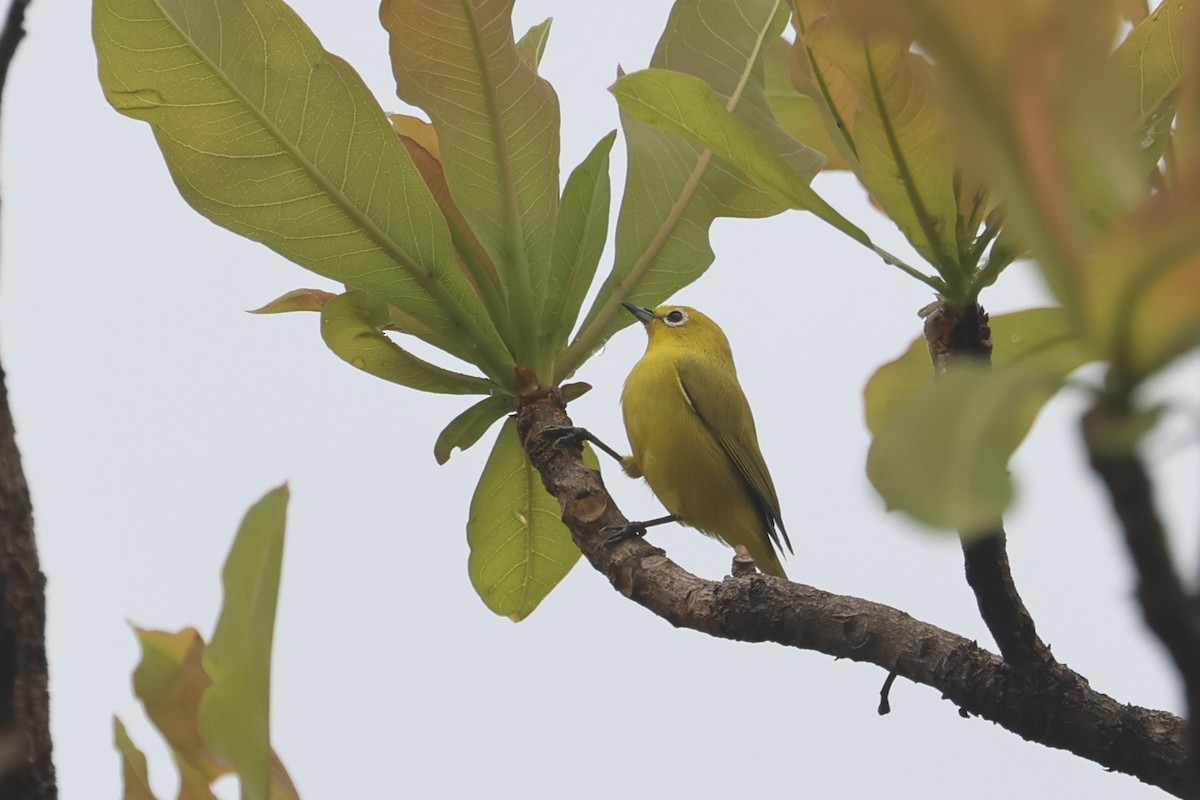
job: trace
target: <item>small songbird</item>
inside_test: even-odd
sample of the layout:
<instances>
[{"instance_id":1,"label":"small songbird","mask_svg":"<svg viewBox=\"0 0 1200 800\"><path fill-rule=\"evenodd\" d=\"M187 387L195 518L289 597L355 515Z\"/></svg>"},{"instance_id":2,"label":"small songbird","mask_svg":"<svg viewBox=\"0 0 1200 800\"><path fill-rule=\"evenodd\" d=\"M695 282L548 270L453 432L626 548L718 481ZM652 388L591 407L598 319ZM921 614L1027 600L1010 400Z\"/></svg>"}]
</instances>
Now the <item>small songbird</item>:
<instances>
[{"instance_id":1,"label":"small songbird","mask_svg":"<svg viewBox=\"0 0 1200 800\"><path fill-rule=\"evenodd\" d=\"M632 455L621 460L627 474L643 477L675 520L747 551L765 574L787 577L776 551L781 551L780 535L789 552L793 551L781 518L778 496L760 450L751 409L739 384L728 340L716 322L689 307L666 305L652 310L629 303L623 305L644 324L648 337L647 349L626 380L621 401Z\"/></svg>"}]
</instances>

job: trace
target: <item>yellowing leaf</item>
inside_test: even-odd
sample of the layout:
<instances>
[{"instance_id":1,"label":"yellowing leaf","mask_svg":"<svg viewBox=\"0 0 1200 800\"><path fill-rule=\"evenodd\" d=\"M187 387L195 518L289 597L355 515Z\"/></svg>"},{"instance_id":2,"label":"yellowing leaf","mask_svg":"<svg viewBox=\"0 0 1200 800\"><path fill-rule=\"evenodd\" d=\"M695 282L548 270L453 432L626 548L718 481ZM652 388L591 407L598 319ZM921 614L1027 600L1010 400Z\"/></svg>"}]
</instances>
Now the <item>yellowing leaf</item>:
<instances>
[{"instance_id":1,"label":"yellowing leaf","mask_svg":"<svg viewBox=\"0 0 1200 800\"><path fill-rule=\"evenodd\" d=\"M1122 220L1098 242L1096 254L1081 275L1082 294L1086 305L1086 332L1097 353L1111 360L1118 380L1134 384L1200 343L1200 170L1177 190L1159 194L1148 202L1146 207Z\"/></svg>"},{"instance_id":2,"label":"yellowing leaf","mask_svg":"<svg viewBox=\"0 0 1200 800\"><path fill-rule=\"evenodd\" d=\"M472 584L487 607L497 614L519 621L528 616L575 564L581 554L561 518L561 508L557 500L546 491L539 475L529 462L519 440L515 420L508 420L501 429L471 501L467 532L470 553L468 569ZM590 451L585 451L585 461L595 469L599 466Z\"/></svg>"},{"instance_id":3,"label":"yellowing leaf","mask_svg":"<svg viewBox=\"0 0 1200 800\"><path fill-rule=\"evenodd\" d=\"M960 254L969 244L976 231L963 231L969 240L959 243L958 202L955 192L955 164L944 133L942 99L933 82L929 62L909 49L909 41L897 37L865 36L850 31L837 13L812 21L802 39L819 64L827 64L822 78L830 83L836 69L854 89L843 93L852 102L839 109L839 118L849 124L858 160L856 174L875 200L922 256L948 280L966 277Z\"/></svg>"},{"instance_id":4,"label":"yellowing leaf","mask_svg":"<svg viewBox=\"0 0 1200 800\"><path fill-rule=\"evenodd\" d=\"M299 311L320 311L329 300L337 296L333 293L321 290L311 289L297 289L286 293L262 306L249 312L256 314L272 314Z\"/></svg>"},{"instance_id":5,"label":"yellowing leaf","mask_svg":"<svg viewBox=\"0 0 1200 800\"><path fill-rule=\"evenodd\" d=\"M936 64L941 84L947 87L947 122L951 142L1004 205L1007 224L1038 261L1052 287L1068 311L1078 314L1077 277L1099 235L1111 221L1137 205L1145 196L1145 170L1138 147L1135 116L1129 104L1113 101L1116 71L1110 51L1119 17L1111 0L1012 0L1002 3L964 3L957 0L912 0L903 4L877 0L849 0L850 16L865 29L898 25L915 37L916 43Z\"/></svg>"},{"instance_id":6,"label":"yellowing leaf","mask_svg":"<svg viewBox=\"0 0 1200 800\"><path fill-rule=\"evenodd\" d=\"M827 171L849 169L848 165L835 141L831 136L822 118L822 110L818 101L811 96L797 90L790 76L792 55L792 45L783 38L778 38L771 43L766 55L764 88L771 111L782 129L798 141L821 152L826 160L823 169Z\"/></svg>"},{"instance_id":7,"label":"yellowing leaf","mask_svg":"<svg viewBox=\"0 0 1200 800\"><path fill-rule=\"evenodd\" d=\"M204 643L196 629L188 628L176 633L135 629L142 648L142 658L133 676L133 687L147 714L170 746L181 774L181 797L191 800L216 800L209 787L212 782L231 771L230 763L213 749L200 732L198 718L201 699L212 683L202 664Z\"/></svg>"}]
</instances>

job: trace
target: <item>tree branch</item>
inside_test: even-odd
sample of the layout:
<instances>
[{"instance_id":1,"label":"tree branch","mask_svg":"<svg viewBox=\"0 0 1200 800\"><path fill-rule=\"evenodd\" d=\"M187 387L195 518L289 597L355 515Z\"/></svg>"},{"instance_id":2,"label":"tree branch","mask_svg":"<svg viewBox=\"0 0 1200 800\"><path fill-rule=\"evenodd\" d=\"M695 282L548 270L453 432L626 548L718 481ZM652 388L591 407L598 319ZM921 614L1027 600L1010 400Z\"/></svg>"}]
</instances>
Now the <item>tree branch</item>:
<instances>
[{"instance_id":1,"label":"tree branch","mask_svg":"<svg viewBox=\"0 0 1200 800\"><path fill-rule=\"evenodd\" d=\"M934 688L965 712L989 719L1027 739L1070 752L1183 797L1188 784L1185 766L1184 722L1172 714L1123 704L1090 688L1085 678L1056 663L1031 675L1018 672L1000 658L960 636L915 619L902 611L863 599L836 595L761 574L708 582L686 572L642 539L607 545L606 527L628 523L605 489L600 474L583 464L578 445L541 435L546 427L572 425L556 391L542 390L523 399L517 418L523 445L547 488L562 504L563 518L586 558L623 594L674 625L737 641L768 641L880 666L886 671Z\"/></svg>"},{"instance_id":2,"label":"tree branch","mask_svg":"<svg viewBox=\"0 0 1200 800\"><path fill-rule=\"evenodd\" d=\"M962 540L965 576L975 596L980 613L1006 662L1019 671L1030 672L1047 668L1056 663L1048 647L1038 636L1033 618L1024 605L1015 584L1007 556L1005 531L999 521L992 532ZM924 333L936 377L945 374L957 361L968 360L990 364L992 353L991 333L987 313L976 303L958 312L944 305L925 318Z\"/></svg>"},{"instance_id":3,"label":"tree branch","mask_svg":"<svg viewBox=\"0 0 1200 800\"><path fill-rule=\"evenodd\" d=\"M51 800L57 796L49 723L48 675L45 646L45 577L41 574L34 536L32 507L17 445L3 372L0 367L0 797L15 800ZM0 36L0 97L19 42L24 37L24 14L31 0L13 0Z\"/></svg>"},{"instance_id":4,"label":"tree branch","mask_svg":"<svg viewBox=\"0 0 1200 800\"><path fill-rule=\"evenodd\" d=\"M1200 795L1200 603L1185 590L1168 547L1166 532L1155 507L1150 479L1132 443L1120 444L1136 422L1129 415L1103 407L1101 400L1084 418L1083 423L1091 466L1106 486L1114 510L1121 523L1126 543L1138 575L1138 597L1146 624L1159 638L1173 660L1183 680L1190 727L1191 786Z\"/></svg>"}]
</instances>

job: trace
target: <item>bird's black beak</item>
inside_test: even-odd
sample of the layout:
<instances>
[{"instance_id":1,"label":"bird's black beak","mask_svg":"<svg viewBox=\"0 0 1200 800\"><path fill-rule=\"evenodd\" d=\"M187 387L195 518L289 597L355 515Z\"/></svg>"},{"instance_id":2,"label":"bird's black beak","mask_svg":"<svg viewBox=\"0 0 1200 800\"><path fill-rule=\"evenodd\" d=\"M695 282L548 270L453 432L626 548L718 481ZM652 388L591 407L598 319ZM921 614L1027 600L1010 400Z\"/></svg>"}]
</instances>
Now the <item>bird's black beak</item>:
<instances>
[{"instance_id":1,"label":"bird's black beak","mask_svg":"<svg viewBox=\"0 0 1200 800\"><path fill-rule=\"evenodd\" d=\"M622 305L640 321L645 325L652 321L655 317L653 310L647 308L630 302L623 302Z\"/></svg>"}]
</instances>

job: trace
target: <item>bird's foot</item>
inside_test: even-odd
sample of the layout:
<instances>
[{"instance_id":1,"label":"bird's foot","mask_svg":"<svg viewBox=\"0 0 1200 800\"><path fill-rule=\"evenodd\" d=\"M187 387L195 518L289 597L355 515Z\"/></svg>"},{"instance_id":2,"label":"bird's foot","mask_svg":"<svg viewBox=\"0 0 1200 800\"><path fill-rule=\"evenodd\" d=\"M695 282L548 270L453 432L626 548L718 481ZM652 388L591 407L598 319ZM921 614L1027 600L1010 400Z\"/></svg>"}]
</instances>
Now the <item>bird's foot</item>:
<instances>
[{"instance_id":1,"label":"bird's foot","mask_svg":"<svg viewBox=\"0 0 1200 800\"><path fill-rule=\"evenodd\" d=\"M624 525L615 525L604 527L603 532L609 534L603 543L607 546L609 546L635 538L643 537L646 535L647 527L645 523L639 522L630 522Z\"/></svg>"}]
</instances>

